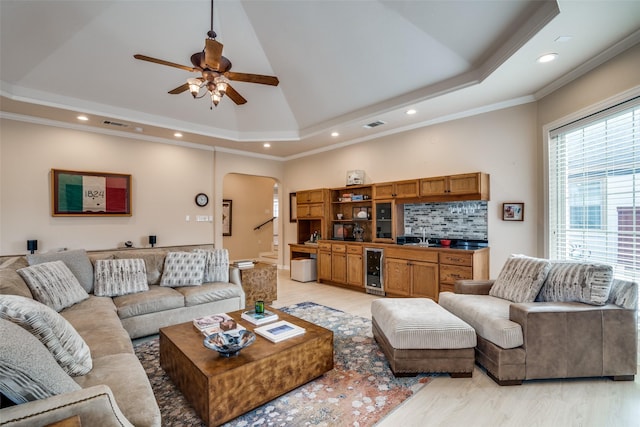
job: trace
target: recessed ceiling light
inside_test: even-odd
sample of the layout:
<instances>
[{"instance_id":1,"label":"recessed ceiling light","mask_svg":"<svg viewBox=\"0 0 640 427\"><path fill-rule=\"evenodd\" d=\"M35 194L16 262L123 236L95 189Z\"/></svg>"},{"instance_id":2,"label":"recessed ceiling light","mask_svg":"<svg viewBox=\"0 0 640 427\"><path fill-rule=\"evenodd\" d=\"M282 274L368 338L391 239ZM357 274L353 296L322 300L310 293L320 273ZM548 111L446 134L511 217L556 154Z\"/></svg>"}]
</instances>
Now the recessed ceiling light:
<instances>
[{"instance_id":1,"label":"recessed ceiling light","mask_svg":"<svg viewBox=\"0 0 640 427\"><path fill-rule=\"evenodd\" d=\"M331 133L332 138L333 137L336 137L340 135L338 132L335 131Z\"/></svg>"},{"instance_id":2,"label":"recessed ceiling light","mask_svg":"<svg viewBox=\"0 0 640 427\"><path fill-rule=\"evenodd\" d=\"M271 146L271 144L269 143L264 143L263 146L265 148L270 148Z\"/></svg>"},{"instance_id":3,"label":"recessed ceiling light","mask_svg":"<svg viewBox=\"0 0 640 427\"><path fill-rule=\"evenodd\" d=\"M77 116L77 119L83 121L87 121L90 119L86 116L84 115L81 115Z\"/></svg>"},{"instance_id":4,"label":"recessed ceiling light","mask_svg":"<svg viewBox=\"0 0 640 427\"><path fill-rule=\"evenodd\" d=\"M545 63L550 62L554 60L558 57L558 54L556 53L551 53L540 56L537 60L537 62L541 63Z\"/></svg>"},{"instance_id":5,"label":"recessed ceiling light","mask_svg":"<svg viewBox=\"0 0 640 427\"><path fill-rule=\"evenodd\" d=\"M178 138L180 138L184 135L178 132L177 132L173 134L175 135L174 136Z\"/></svg>"},{"instance_id":6,"label":"recessed ceiling light","mask_svg":"<svg viewBox=\"0 0 640 427\"><path fill-rule=\"evenodd\" d=\"M413 115L417 113L418 112L414 109L410 109L406 111L406 114L409 115Z\"/></svg>"}]
</instances>

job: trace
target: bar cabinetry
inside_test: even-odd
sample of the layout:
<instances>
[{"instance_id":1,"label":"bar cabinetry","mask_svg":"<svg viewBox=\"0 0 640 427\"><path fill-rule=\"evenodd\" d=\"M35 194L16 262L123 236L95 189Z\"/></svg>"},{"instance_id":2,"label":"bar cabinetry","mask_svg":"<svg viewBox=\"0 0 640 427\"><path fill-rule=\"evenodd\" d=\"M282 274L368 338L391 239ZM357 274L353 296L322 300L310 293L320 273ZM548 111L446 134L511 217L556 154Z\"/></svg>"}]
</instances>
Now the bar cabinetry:
<instances>
[{"instance_id":1,"label":"bar cabinetry","mask_svg":"<svg viewBox=\"0 0 640 427\"><path fill-rule=\"evenodd\" d=\"M425 250L394 247L385 248L384 275L385 293L390 296L407 297L423 297L430 298L437 301L439 283L438 276L439 272L438 267L438 252Z\"/></svg>"}]
</instances>

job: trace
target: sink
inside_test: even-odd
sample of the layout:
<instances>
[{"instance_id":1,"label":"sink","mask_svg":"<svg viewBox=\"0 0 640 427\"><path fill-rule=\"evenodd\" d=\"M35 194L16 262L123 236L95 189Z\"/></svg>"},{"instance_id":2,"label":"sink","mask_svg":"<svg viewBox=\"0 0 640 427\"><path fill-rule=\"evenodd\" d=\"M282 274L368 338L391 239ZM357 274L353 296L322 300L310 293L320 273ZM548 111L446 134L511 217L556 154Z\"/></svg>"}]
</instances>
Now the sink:
<instances>
[{"instance_id":1,"label":"sink","mask_svg":"<svg viewBox=\"0 0 640 427\"><path fill-rule=\"evenodd\" d=\"M437 244L433 243L405 243L404 246L409 246L428 247L434 247L438 246Z\"/></svg>"}]
</instances>

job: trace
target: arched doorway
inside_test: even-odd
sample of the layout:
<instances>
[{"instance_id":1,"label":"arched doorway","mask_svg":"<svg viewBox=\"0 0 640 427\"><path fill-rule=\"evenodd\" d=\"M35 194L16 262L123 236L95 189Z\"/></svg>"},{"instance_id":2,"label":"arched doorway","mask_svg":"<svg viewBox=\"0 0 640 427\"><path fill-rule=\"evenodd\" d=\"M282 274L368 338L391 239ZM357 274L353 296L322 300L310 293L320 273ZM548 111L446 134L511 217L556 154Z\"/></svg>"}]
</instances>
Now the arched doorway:
<instances>
[{"instance_id":1,"label":"arched doorway","mask_svg":"<svg viewBox=\"0 0 640 427\"><path fill-rule=\"evenodd\" d=\"M278 216L279 207L278 184L274 178L234 173L224 175L223 184L223 201L230 201L231 210L230 225L230 235L223 235L223 246L229 250L230 260L249 259L259 259L263 261L278 264L279 252L278 244L279 228Z\"/></svg>"}]
</instances>

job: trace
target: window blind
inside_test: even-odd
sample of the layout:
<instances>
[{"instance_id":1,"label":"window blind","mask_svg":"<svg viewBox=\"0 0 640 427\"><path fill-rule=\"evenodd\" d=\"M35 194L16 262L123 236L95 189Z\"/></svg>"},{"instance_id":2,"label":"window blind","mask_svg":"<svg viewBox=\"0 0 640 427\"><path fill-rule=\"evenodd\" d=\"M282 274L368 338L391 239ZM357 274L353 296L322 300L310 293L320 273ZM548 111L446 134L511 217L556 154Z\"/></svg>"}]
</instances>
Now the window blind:
<instances>
[{"instance_id":1,"label":"window blind","mask_svg":"<svg viewBox=\"0 0 640 427\"><path fill-rule=\"evenodd\" d=\"M616 277L633 280L640 280L640 96L550 131L549 146L549 254L552 259L577 260L606 263L613 265Z\"/></svg>"}]
</instances>

